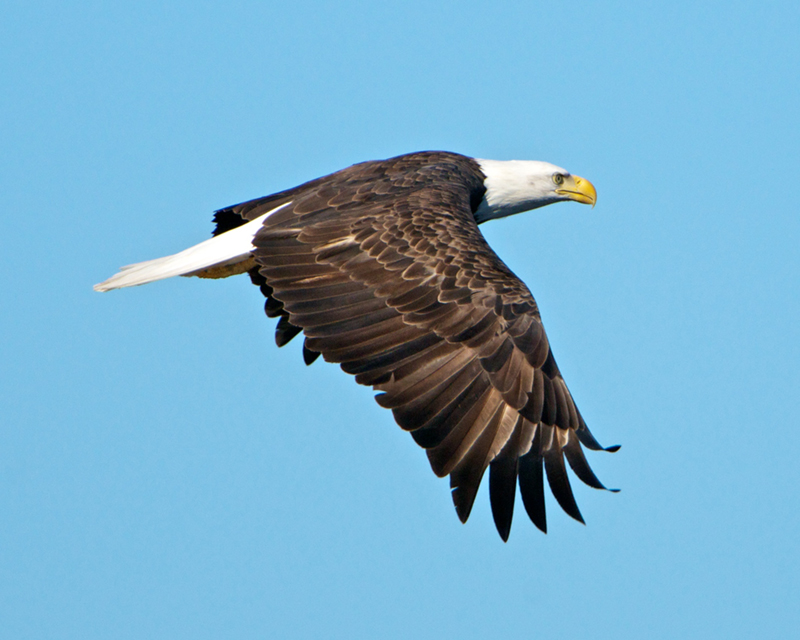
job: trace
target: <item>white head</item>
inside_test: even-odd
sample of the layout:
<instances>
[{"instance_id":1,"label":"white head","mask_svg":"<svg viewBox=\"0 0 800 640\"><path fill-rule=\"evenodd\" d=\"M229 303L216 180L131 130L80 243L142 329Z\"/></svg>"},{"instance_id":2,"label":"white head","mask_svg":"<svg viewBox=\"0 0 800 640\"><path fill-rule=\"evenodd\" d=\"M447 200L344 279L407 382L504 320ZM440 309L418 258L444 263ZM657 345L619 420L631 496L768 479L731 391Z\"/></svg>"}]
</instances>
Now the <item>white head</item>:
<instances>
[{"instance_id":1,"label":"white head","mask_svg":"<svg viewBox=\"0 0 800 640\"><path fill-rule=\"evenodd\" d=\"M557 202L571 200L594 206L596 199L596 192L593 186L588 180L572 175L566 170L546 162L534 161L503 161L476 159L486 177L485 183L486 193L475 214L476 221L480 223L491 219L503 217L540 207Z\"/></svg>"}]
</instances>

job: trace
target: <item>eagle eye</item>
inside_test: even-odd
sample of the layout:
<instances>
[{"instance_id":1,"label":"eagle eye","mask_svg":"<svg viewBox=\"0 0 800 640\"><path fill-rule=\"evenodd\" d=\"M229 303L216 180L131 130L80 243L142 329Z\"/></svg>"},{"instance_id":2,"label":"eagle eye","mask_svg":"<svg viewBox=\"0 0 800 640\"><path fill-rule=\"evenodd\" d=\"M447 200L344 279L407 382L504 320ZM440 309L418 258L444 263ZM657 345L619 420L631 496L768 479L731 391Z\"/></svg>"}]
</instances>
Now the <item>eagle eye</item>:
<instances>
[{"instance_id":1,"label":"eagle eye","mask_svg":"<svg viewBox=\"0 0 800 640\"><path fill-rule=\"evenodd\" d=\"M552 178L555 184L559 185L563 184L564 180L564 175L559 173L555 173Z\"/></svg>"}]
</instances>

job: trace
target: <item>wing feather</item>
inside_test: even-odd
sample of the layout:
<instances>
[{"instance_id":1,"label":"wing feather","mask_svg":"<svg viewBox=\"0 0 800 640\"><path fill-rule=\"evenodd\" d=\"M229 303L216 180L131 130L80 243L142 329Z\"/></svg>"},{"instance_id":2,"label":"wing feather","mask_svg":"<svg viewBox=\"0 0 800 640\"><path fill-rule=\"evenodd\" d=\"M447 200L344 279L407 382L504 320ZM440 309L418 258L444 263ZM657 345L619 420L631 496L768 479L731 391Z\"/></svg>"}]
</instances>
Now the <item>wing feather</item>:
<instances>
[{"instance_id":1,"label":"wing feather","mask_svg":"<svg viewBox=\"0 0 800 640\"><path fill-rule=\"evenodd\" d=\"M555 427L545 427L545 433L549 430L550 436L555 442L546 448L543 455L548 482L555 498L564 511L579 522L584 523L573 494L567 473L562 452L557 443L560 438Z\"/></svg>"}]
</instances>

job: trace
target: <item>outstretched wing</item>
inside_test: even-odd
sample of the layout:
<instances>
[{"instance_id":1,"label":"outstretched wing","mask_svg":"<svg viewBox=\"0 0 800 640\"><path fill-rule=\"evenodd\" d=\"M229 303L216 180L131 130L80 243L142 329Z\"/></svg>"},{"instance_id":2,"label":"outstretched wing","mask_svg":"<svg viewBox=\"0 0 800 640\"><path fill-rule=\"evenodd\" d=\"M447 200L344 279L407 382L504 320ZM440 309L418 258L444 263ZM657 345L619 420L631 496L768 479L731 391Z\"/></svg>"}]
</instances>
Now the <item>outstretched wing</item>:
<instances>
[{"instance_id":1,"label":"outstretched wing","mask_svg":"<svg viewBox=\"0 0 800 640\"><path fill-rule=\"evenodd\" d=\"M266 314L280 318L275 338L281 346L302 330L306 363L319 354L380 392L375 398L424 449L437 476L449 475L456 512L466 522L485 471L490 467L490 494L494 521L503 540L509 538L517 482L527 511L535 525L545 532L544 473L555 497L566 513L583 522L566 475L565 458L581 481L596 488L604 488L587 464L581 445L600 450L577 409L553 357L535 301L527 288L503 263L485 241L472 215L484 193L480 170L474 160L453 154L427 153L359 165L296 189L218 212L217 222L227 229L282 204L289 204L268 218L253 240L256 267L250 275L267 297Z\"/></svg>"}]
</instances>

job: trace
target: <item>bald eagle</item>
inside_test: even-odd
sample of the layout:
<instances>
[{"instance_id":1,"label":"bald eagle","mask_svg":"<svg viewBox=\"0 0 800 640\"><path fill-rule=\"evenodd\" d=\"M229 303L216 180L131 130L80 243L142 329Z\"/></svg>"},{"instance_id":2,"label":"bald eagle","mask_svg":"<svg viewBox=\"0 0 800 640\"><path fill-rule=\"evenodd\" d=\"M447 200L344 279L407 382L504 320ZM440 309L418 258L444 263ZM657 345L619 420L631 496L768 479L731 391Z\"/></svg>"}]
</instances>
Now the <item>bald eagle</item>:
<instances>
[{"instance_id":1,"label":"bald eagle","mask_svg":"<svg viewBox=\"0 0 800 640\"><path fill-rule=\"evenodd\" d=\"M364 162L278 193L216 211L214 237L172 256L131 265L93 288L103 291L143 284L178 275L218 278L247 272L266 298L265 315L278 319L275 338L280 348L302 332L304 361L309 365L320 355L378 392L376 399L426 452L433 471L439 477L449 476L455 510L466 523L487 466L493 518L501 538L508 540L518 483L525 510L535 525L546 533L544 486L545 473L553 495L567 514L584 522L572 493L564 459L583 482L598 489L606 489L589 467L582 448L603 449L590 432L559 371L531 293L492 250L477 227L479 223L567 200L594 205L597 193L590 182L546 162L480 160L449 152L419 152L379 161Z\"/></svg>"}]
</instances>

